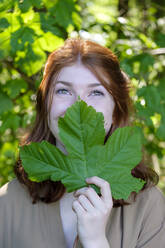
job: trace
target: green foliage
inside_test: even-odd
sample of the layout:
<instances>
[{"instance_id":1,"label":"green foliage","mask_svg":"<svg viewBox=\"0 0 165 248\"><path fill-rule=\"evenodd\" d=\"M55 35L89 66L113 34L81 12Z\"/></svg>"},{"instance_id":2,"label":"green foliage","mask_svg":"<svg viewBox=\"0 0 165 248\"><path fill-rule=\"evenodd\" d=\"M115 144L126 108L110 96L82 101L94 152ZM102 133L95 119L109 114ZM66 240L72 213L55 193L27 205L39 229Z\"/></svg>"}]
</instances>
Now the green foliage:
<instances>
[{"instance_id":1,"label":"green foliage","mask_svg":"<svg viewBox=\"0 0 165 248\"><path fill-rule=\"evenodd\" d=\"M53 181L62 181L68 192L71 192L87 185L85 179L92 176L97 176L103 178L111 184L112 196L116 199L127 199L132 191L138 192L145 183L131 175L131 171L141 160L141 143L140 134L136 128L130 127L118 128L112 135L104 145L105 134L104 125L104 118L102 113L97 113L93 107L88 105L82 101L78 101L67 109L64 118L59 118L59 133L61 141L64 145L68 154L69 155L64 155L57 147L45 141L38 143L30 143L32 144L20 148L20 154L24 169L28 174L28 176L31 180L39 182L49 179ZM97 131L97 137L95 134Z\"/></svg>"},{"instance_id":2,"label":"green foliage","mask_svg":"<svg viewBox=\"0 0 165 248\"><path fill-rule=\"evenodd\" d=\"M13 105L12 101L10 99L6 94L2 93L0 93L1 104L0 107L0 114L1 114L12 109Z\"/></svg>"},{"instance_id":3,"label":"green foliage","mask_svg":"<svg viewBox=\"0 0 165 248\"><path fill-rule=\"evenodd\" d=\"M63 44L65 38L67 38L70 31L79 26L81 21L76 3L74 0L53 1L49 0L25 0L21 1L15 0L1 0L0 3L0 186L13 177L13 167L16 157L16 148L18 144L18 139L20 134L24 134L26 128L33 122L35 115L34 107L36 90L41 80L41 72L46 61L49 52L51 52L55 49ZM11 151L10 156L6 151Z\"/></svg>"}]
</instances>

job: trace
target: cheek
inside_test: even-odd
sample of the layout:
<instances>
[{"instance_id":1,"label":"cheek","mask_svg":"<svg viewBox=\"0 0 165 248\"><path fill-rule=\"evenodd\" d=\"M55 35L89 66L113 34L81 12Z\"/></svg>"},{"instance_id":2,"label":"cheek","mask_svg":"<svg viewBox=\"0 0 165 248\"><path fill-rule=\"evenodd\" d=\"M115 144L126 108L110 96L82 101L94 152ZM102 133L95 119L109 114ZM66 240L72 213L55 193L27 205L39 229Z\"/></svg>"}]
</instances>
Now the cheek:
<instances>
[{"instance_id":1,"label":"cheek","mask_svg":"<svg viewBox=\"0 0 165 248\"><path fill-rule=\"evenodd\" d=\"M58 101L58 98L56 101L55 99L52 103L51 109L50 112L50 117L51 121L56 120L60 117L64 116L65 113L68 107L70 107L71 103L70 105L70 102L67 101L66 103L65 99L62 103L62 101Z\"/></svg>"},{"instance_id":2,"label":"cheek","mask_svg":"<svg viewBox=\"0 0 165 248\"><path fill-rule=\"evenodd\" d=\"M112 119L114 108L115 105L113 99L108 99L108 101L106 101L100 104L98 108L98 106L95 108L97 112L102 112L104 117L104 125L106 132L108 132L113 120Z\"/></svg>"}]
</instances>

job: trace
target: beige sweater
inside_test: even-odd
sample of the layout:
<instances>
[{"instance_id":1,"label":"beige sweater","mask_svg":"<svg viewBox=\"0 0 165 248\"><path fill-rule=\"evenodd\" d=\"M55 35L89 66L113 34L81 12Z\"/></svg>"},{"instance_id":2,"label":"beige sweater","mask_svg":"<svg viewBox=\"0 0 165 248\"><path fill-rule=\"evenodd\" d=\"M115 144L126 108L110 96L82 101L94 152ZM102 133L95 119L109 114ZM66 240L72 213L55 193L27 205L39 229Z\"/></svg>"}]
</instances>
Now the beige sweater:
<instances>
[{"instance_id":1,"label":"beige sweater","mask_svg":"<svg viewBox=\"0 0 165 248\"><path fill-rule=\"evenodd\" d=\"M0 190L0 248L66 248L66 244L60 214L60 206L59 201L55 203L47 204L39 202L39 203L33 205L27 189L16 180L15 178L13 181L3 186ZM165 199L160 191L156 187L143 192L138 195L136 202L131 204L132 205L112 209L107 227L106 234L111 248L165 248ZM79 241L75 247L78 248L82 247Z\"/></svg>"}]
</instances>

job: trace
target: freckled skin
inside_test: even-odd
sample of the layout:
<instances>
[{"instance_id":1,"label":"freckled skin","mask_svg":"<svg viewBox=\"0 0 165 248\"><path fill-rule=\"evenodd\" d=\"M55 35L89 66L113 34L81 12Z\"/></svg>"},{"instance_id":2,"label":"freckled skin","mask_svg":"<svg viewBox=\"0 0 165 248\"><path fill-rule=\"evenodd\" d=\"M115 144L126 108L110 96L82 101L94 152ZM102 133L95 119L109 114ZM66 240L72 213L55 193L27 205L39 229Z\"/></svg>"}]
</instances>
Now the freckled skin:
<instances>
[{"instance_id":1,"label":"freckled skin","mask_svg":"<svg viewBox=\"0 0 165 248\"><path fill-rule=\"evenodd\" d=\"M107 134L112 123L112 116L114 108L114 102L113 98L104 87L101 83L91 71L83 65L77 61L74 65L62 68L60 72L56 81L54 91L50 114L50 120L49 127L53 134L56 138L59 143L58 128L58 118L64 115L68 107L70 107L77 100L78 96L89 105L93 106L97 112L102 112L104 116L104 122L105 122L104 126ZM71 84L67 85L59 81L69 82ZM92 84L100 84L97 86L95 85L88 87Z\"/></svg>"}]
</instances>

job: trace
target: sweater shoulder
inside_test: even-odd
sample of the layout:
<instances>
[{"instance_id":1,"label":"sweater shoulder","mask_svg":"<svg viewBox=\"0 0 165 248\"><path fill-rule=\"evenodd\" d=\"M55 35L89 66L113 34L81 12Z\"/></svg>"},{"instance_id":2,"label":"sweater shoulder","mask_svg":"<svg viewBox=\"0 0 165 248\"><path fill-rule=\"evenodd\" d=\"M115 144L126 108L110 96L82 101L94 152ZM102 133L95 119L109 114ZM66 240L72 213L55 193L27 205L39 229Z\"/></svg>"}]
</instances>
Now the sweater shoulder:
<instances>
[{"instance_id":1,"label":"sweater shoulder","mask_svg":"<svg viewBox=\"0 0 165 248\"><path fill-rule=\"evenodd\" d=\"M30 196L25 185L21 184L16 178L11 181L7 183L0 188L0 202L12 202L14 200L20 200L22 198L29 198L30 200Z\"/></svg>"},{"instance_id":2,"label":"sweater shoulder","mask_svg":"<svg viewBox=\"0 0 165 248\"><path fill-rule=\"evenodd\" d=\"M165 203L165 197L161 191L160 189L155 186L152 187L140 192L137 196L137 202L142 202L140 201L146 202L147 205L152 205L156 203L157 202L161 203L160 202L164 205Z\"/></svg>"}]
</instances>

